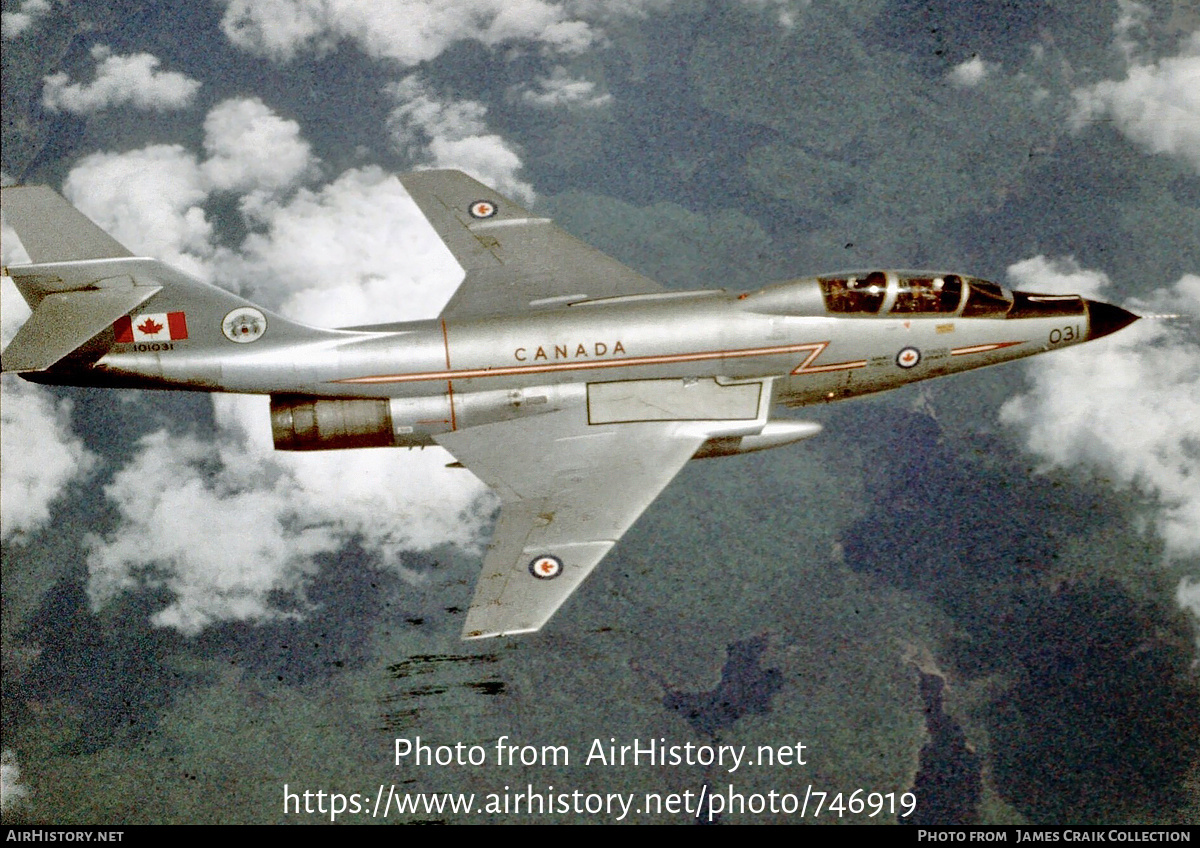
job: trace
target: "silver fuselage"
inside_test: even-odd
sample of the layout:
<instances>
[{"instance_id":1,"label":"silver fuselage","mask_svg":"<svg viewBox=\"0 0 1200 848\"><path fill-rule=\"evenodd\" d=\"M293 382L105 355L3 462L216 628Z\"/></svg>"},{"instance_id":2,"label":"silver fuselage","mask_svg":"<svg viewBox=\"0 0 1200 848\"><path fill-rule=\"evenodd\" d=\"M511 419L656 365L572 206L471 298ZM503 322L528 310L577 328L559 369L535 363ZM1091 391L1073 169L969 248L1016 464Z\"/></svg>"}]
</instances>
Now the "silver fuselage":
<instances>
[{"instance_id":1,"label":"silver fuselage","mask_svg":"<svg viewBox=\"0 0 1200 848\"><path fill-rule=\"evenodd\" d=\"M339 398L387 398L398 444L429 444L433 434L585 403L586 385L614 381L715 378L720 383L772 378L771 400L789 406L802 406L892 389L907 383L1003 362L1078 343L1090 338L1088 301L1055 297L1043 313L964 317L967 295L952 311L895 314L897 273L888 272L888 293L876 313L860 315L830 313L816 278L797 280L738 295L719 291L675 292L601 299L476 320L432 320L337 331L305 343L265 336L256 344L237 349L205 347L190 352L187 340L166 346L116 344L91 364L47 373L45 381Z\"/></svg>"}]
</instances>

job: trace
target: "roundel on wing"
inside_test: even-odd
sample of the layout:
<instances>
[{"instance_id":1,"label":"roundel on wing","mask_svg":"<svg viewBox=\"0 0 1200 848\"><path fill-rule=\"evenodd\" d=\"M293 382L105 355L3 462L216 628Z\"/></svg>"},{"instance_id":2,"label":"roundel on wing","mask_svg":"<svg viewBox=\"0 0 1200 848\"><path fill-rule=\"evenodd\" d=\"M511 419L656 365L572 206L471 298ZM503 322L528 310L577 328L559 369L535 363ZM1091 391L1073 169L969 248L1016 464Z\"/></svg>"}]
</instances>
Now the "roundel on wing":
<instances>
[{"instance_id":1,"label":"roundel on wing","mask_svg":"<svg viewBox=\"0 0 1200 848\"><path fill-rule=\"evenodd\" d=\"M921 359L921 353L916 347L906 347L899 351L896 357L896 363L900 368L908 369L917 365Z\"/></svg>"},{"instance_id":2,"label":"roundel on wing","mask_svg":"<svg viewBox=\"0 0 1200 848\"><path fill-rule=\"evenodd\" d=\"M472 217L479 219L489 218L497 214L498 208L495 203L485 200L479 200L470 204L469 208L469 212Z\"/></svg>"},{"instance_id":3,"label":"roundel on wing","mask_svg":"<svg viewBox=\"0 0 1200 848\"><path fill-rule=\"evenodd\" d=\"M529 567L530 573L535 577L539 579L548 580L560 576L563 570L563 564L560 558L550 555L542 555L535 558L530 562Z\"/></svg>"}]
</instances>

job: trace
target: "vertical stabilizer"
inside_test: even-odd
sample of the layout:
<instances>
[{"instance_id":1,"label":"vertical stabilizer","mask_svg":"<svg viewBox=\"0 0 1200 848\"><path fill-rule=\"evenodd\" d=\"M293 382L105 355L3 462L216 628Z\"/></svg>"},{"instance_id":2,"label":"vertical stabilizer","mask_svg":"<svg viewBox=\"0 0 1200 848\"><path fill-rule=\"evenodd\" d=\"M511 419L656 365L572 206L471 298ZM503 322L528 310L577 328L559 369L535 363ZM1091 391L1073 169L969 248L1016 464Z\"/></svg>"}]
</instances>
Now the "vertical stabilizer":
<instances>
[{"instance_id":1,"label":"vertical stabilizer","mask_svg":"<svg viewBox=\"0 0 1200 848\"><path fill-rule=\"evenodd\" d=\"M133 256L133 254L57 193L45 186L10 186L2 189L3 216L6 223L15 230L33 263L104 259Z\"/></svg>"},{"instance_id":2,"label":"vertical stabilizer","mask_svg":"<svg viewBox=\"0 0 1200 848\"><path fill-rule=\"evenodd\" d=\"M189 276L158 261L134 255L47 186L15 186L2 189L4 222L14 229L33 262L4 269L34 312L3 353L0 369L28 374L86 368L107 354L174 352L169 363L184 370L204 357L262 350L269 347L339 337L336 332L307 327L258 307L238 295ZM86 347L86 355L70 360L71 354Z\"/></svg>"}]
</instances>

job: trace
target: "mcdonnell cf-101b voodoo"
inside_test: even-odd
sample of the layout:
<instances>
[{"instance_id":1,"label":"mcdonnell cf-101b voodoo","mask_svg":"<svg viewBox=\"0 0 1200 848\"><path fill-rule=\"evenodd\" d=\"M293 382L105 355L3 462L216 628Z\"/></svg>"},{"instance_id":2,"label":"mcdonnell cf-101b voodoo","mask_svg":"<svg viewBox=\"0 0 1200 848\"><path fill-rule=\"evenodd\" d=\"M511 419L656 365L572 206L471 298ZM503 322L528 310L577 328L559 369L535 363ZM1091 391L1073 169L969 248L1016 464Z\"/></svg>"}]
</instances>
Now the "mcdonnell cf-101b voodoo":
<instances>
[{"instance_id":1,"label":"mcdonnell cf-101b voodoo","mask_svg":"<svg viewBox=\"0 0 1200 848\"><path fill-rule=\"evenodd\" d=\"M1081 343L1115 332L1138 317L1118 307L1077 296L1022 293L962 273L872 270L791 280L741 294L718 290L670 291L460 172L428 170L399 179L466 273L438 319L334 330L306 327L149 258L136 256L44 186L3 189L4 218L17 232L33 263L6 269L34 311L2 356L3 369L45 384L238 392L270 395L271 425L277 450L441 446L498 493L501 508L463 630L466 639L539 630L689 459L757 451L813 437L820 424L771 416L776 406L797 407L847 398Z\"/></svg>"}]
</instances>

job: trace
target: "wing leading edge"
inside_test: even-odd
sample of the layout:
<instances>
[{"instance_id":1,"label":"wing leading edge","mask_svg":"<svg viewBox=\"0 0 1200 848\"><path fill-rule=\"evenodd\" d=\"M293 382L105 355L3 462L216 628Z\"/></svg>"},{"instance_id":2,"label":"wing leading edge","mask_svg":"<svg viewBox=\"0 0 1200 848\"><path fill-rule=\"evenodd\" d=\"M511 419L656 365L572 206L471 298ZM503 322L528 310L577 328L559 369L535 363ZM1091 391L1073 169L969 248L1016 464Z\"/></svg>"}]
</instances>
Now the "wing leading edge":
<instances>
[{"instance_id":1,"label":"wing leading edge","mask_svg":"<svg viewBox=\"0 0 1200 848\"><path fill-rule=\"evenodd\" d=\"M465 429L437 437L439 443L501 495L501 510L463 630L464 640L536 631L548 620L705 441L704 433L677 421L627 423L604 426L587 425L585 410L577 409Z\"/></svg>"},{"instance_id":2,"label":"wing leading edge","mask_svg":"<svg viewBox=\"0 0 1200 848\"><path fill-rule=\"evenodd\" d=\"M467 274L441 315L448 319L524 312L536 301L580 300L664 291L662 286L565 232L546 218L537 217L523 207L457 170L428 170L400 176L403 185Z\"/></svg>"}]
</instances>

